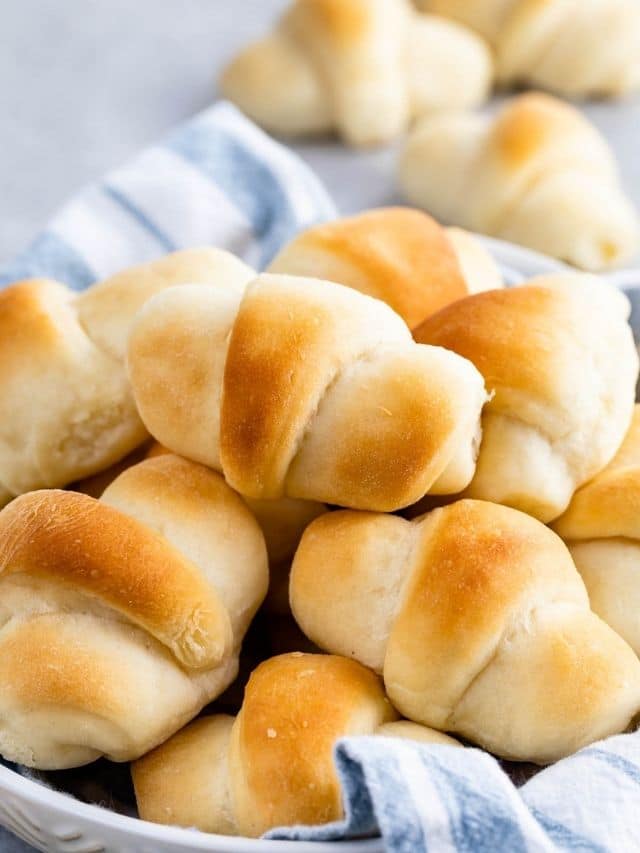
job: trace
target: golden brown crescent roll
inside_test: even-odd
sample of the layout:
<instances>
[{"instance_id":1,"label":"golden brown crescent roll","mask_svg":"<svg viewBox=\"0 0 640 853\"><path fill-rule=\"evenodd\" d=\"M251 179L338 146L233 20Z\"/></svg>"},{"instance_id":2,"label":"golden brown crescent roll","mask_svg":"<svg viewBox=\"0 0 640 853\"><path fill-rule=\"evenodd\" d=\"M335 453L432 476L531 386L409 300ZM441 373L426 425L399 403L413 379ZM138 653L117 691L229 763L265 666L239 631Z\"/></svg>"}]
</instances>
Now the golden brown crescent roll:
<instances>
[{"instance_id":1,"label":"golden brown crescent roll","mask_svg":"<svg viewBox=\"0 0 640 853\"><path fill-rule=\"evenodd\" d=\"M119 475L99 501L81 494L51 490L28 493L16 499L0 513L0 594L3 630L0 639L0 753L9 760L41 769L59 769L87 764L103 755L118 762L137 758L176 732L235 678L241 640L266 591L268 579L266 551L261 531L243 502L216 473L173 455L142 462Z\"/></svg>"},{"instance_id":2,"label":"golden brown crescent roll","mask_svg":"<svg viewBox=\"0 0 640 853\"><path fill-rule=\"evenodd\" d=\"M220 715L199 719L131 767L140 817L154 822L192 827L208 832L257 837L276 826L325 824L343 817L339 783L333 761L333 747L339 738L350 735L382 735L459 747L456 740L408 721L398 721L378 678L359 663L336 656L295 653L268 659L254 671L247 686L243 706L236 718Z\"/></svg>"},{"instance_id":3,"label":"golden brown crescent roll","mask_svg":"<svg viewBox=\"0 0 640 853\"><path fill-rule=\"evenodd\" d=\"M215 249L197 249L171 254L161 260L126 270L78 295L60 283L43 279L16 283L0 293L0 361L3 367L0 382L0 500L3 505L14 496L37 488L62 486L105 469L122 458L148 437L136 410L124 367L126 343L132 318L146 300L167 287L187 282L213 284L222 276L229 293L240 293L253 272L233 256Z\"/></svg>"},{"instance_id":4,"label":"golden brown crescent roll","mask_svg":"<svg viewBox=\"0 0 640 853\"><path fill-rule=\"evenodd\" d=\"M271 35L242 51L224 72L221 81L221 92L269 131L286 135L308 135L337 130L350 145L363 145L387 142L405 130L413 117L429 111L478 105L486 99L492 79L492 60L486 44L476 34L446 19L416 13L407 0L295 0Z\"/></svg>"},{"instance_id":5,"label":"golden brown crescent roll","mask_svg":"<svg viewBox=\"0 0 640 853\"><path fill-rule=\"evenodd\" d=\"M453 19L472 28L485 37L495 47L498 81L505 85L525 83L552 90L569 97L620 96L640 88L640 8L635 0L509 0L418 0L418 7Z\"/></svg>"},{"instance_id":6,"label":"golden brown crescent roll","mask_svg":"<svg viewBox=\"0 0 640 853\"><path fill-rule=\"evenodd\" d=\"M269 271L333 281L345 285L382 300L392 307L412 329L428 316L453 301L475 292L502 287L503 282L498 267L489 253L474 236L456 229L444 229L427 214L407 208L383 208L314 227L302 233L285 246L271 264Z\"/></svg>"},{"instance_id":7,"label":"golden brown crescent roll","mask_svg":"<svg viewBox=\"0 0 640 853\"><path fill-rule=\"evenodd\" d=\"M640 244L637 213L621 188L616 162L607 143L594 126L575 108L550 96L529 93L510 100L496 116L463 113L438 116L425 121L411 134L401 159L400 180L406 197L444 222L518 243L568 262L580 268L595 271L622 264L634 255Z\"/></svg>"},{"instance_id":8,"label":"golden brown crescent roll","mask_svg":"<svg viewBox=\"0 0 640 853\"><path fill-rule=\"evenodd\" d=\"M640 662L629 646L590 610L586 589L562 540L534 518L510 508L466 499L410 522L396 516L348 511L329 513L313 522L304 534L292 567L291 600L294 616L307 636L324 650L354 658L383 675L388 696L400 713L418 723L460 734L503 758L546 763L558 759L595 740L624 730L640 708Z\"/></svg>"},{"instance_id":9,"label":"golden brown crescent roll","mask_svg":"<svg viewBox=\"0 0 640 853\"><path fill-rule=\"evenodd\" d=\"M384 511L406 507L431 490L455 493L468 484L473 475L479 431L479 414L486 397L481 375L468 361L441 348L416 346L406 325L387 305L341 285L290 276L261 275L249 286L239 308L227 302L225 288L175 288L151 300L139 314L130 339L129 372L142 419L157 440L179 454L222 470L231 486L247 497L265 499L288 497Z\"/></svg>"},{"instance_id":10,"label":"golden brown crescent roll","mask_svg":"<svg viewBox=\"0 0 640 853\"><path fill-rule=\"evenodd\" d=\"M608 283L587 275L565 274L533 280L526 286L474 295L451 305L426 320L414 335L419 342L447 347L471 360L483 375L491 398L483 413L483 435L475 476L467 491L467 496L503 503L525 511L546 522L558 517L567 507L575 490L593 477L611 460L622 442L632 416L639 361L628 320L629 304L623 294Z\"/></svg>"},{"instance_id":11,"label":"golden brown crescent roll","mask_svg":"<svg viewBox=\"0 0 640 853\"><path fill-rule=\"evenodd\" d=\"M565 540L586 585L593 610L622 636L640 656L640 406L636 406L631 427L619 451L609 465L592 480L576 492L567 510L554 524L554 529Z\"/></svg>"},{"instance_id":12,"label":"golden brown crescent roll","mask_svg":"<svg viewBox=\"0 0 640 853\"><path fill-rule=\"evenodd\" d=\"M289 615L288 592L289 573L292 560L303 532L310 523L327 509L325 504L310 501L288 498L269 500L254 499L241 496L258 522L263 533L268 554L270 579L269 589L264 605L272 614ZM172 453L158 442L152 442L146 453L147 459Z\"/></svg>"}]
</instances>

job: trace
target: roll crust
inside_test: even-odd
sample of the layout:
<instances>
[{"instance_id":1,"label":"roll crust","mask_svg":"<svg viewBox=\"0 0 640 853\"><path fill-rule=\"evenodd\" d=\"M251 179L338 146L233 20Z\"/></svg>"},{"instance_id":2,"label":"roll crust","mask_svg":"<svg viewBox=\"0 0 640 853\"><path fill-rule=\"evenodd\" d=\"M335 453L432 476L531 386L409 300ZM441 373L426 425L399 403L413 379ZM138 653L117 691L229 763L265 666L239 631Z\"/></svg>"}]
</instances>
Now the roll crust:
<instances>
[{"instance_id":1,"label":"roll crust","mask_svg":"<svg viewBox=\"0 0 640 853\"><path fill-rule=\"evenodd\" d=\"M640 407L636 405L630 428L620 449L610 464L593 479L576 492L567 510L553 525L555 530L566 542L586 585L593 609L640 654L640 524L638 518L640 511Z\"/></svg>"},{"instance_id":2,"label":"roll crust","mask_svg":"<svg viewBox=\"0 0 640 853\"><path fill-rule=\"evenodd\" d=\"M62 284L44 278L16 283L0 293L0 357L3 367L0 401L0 506L15 496L35 489L61 487L109 468L149 438L136 410L124 365L125 344L134 314L149 297L170 286L191 282L198 284L213 283L223 274L228 290L241 289L252 273L235 257L214 249L196 249L177 253L118 274L78 295Z\"/></svg>"},{"instance_id":3,"label":"roll crust","mask_svg":"<svg viewBox=\"0 0 640 853\"><path fill-rule=\"evenodd\" d=\"M570 541L581 541L619 537L631 540L640 539L640 519L638 515L640 496L640 405L635 405L629 428L622 444L611 462L593 479L576 492L567 510L554 524L554 530L564 539Z\"/></svg>"},{"instance_id":4,"label":"roll crust","mask_svg":"<svg viewBox=\"0 0 640 853\"><path fill-rule=\"evenodd\" d=\"M264 537L269 561L270 584L265 606L271 613L284 616L289 614L288 595L288 581L291 562L303 532L314 519L328 510L326 505L316 502L285 498L274 500L265 500L242 498L259 524ZM103 494L111 483L126 470L144 459L149 459L173 454L158 442L153 441L136 451L124 460L100 474L72 485L73 490L98 498ZM176 488L171 484L167 484L168 488Z\"/></svg>"},{"instance_id":5,"label":"roll crust","mask_svg":"<svg viewBox=\"0 0 640 853\"><path fill-rule=\"evenodd\" d=\"M267 588L266 548L259 528L243 502L215 472L174 456L164 456L135 465L116 478L100 501L73 492L43 491L20 496L0 513L0 584L2 588L0 670L7 683L0 704L0 750L6 758L44 769L60 769L86 763L103 754L118 761L136 758L171 735L228 685L237 671L238 646Z\"/></svg>"},{"instance_id":6,"label":"roll crust","mask_svg":"<svg viewBox=\"0 0 640 853\"><path fill-rule=\"evenodd\" d=\"M416 13L406 0L294 0L271 35L243 50L224 71L220 85L223 94L271 132L288 135L308 135L337 130L350 145L365 145L387 142L407 128L413 117L435 109L477 105L486 99L492 78L492 59L482 39L456 23Z\"/></svg>"},{"instance_id":7,"label":"roll crust","mask_svg":"<svg viewBox=\"0 0 640 853\"><path fill-rule=\"evenodd\" d=\"M427 743L459 746L456 741L424 727L398 720L377 677L355 661L333 656L293 653L266 660L254 671L247 686L242 708L235 720L218 716L198 721L133 766L132 771L140 817L156 822L195 826L205 831L256 837L277 826L325 824L343 816L339 784L333 761L333 747L340 737L359 734L406 738Z\"/></svg>"},{"instance_id":8,"label":"roll crust","mask_svg":"<svg viewBox=\"0 0 640 853\"><path fill-rule=\"evenodd\" d=\"M426 214L406 208L384 208L315 227L301 234L281 250L270 266L269 272L317 278L337 282L384 301L398 313L411 329L444 306L473 292L502 286L500 274L490 255L472 235L451 234Z\"/></svg>"},{"instance_id":9,"label":"roll crust","mask_svg":"<svg viewBox=\"0 0 640 853\"><path fill-rule=\"evenodd\" d=\"M425 119L409 137L400 164L400 182L407 198L442 221L524 245L589 271L598 271L619 265L631 259L638 249L640 234L637 211L623 193L615 160L607 142L577 109L551 96L528 92L507 102L497 115L457 114Z\"/></svg>"},{"instance_id":10,"label":"roll crust","mask_svg":"<svg viewBox=\"0 0 640 853\"><path fill-rule=\"evenodd\" d=\"M223 470L228 482L243 495L257 499L289 497L387 511L408 505L433 488L453 493L468 484L473 472L480 410L485 398L482 380L470 363L439 348L416 347L405 324L387 305L339 285L291 276L261 275L248 287L235 316L217 310L217 296L203 288L171 290L150 301L139 315L130 343L129 358L130 375L141 416L154 436L170 449Z\"/></svg>"},{"instance_id":11,"label":"roll crust","mask_svg":"<svg viewBox=\"0 0 640 853\"><path fill-rule=\"evenodd\" d=\"M498 81L504 85L524 83L548 89L569 97L618 97L640 88L640 12L633 0L596 0L587 5L579 0L438 0L418 0L418 7L451 18L474 29L485 37L495 49Z\"/></svg>"},{"instance_id":12,"label":"roll crust","mask_svg":"<svg viewBox=\"0 0 640 853\"><path fill-rule=\"evenodd\" d=\"M191 667L212 667L231 651L232 634L227 612L214 589L196 568L166 541L135 520L108 506L83 495L61 491L41 491L18 497L0 515L0 574L4 577L19 573L71 586L77 591L98 599L107 606L141 627L163 644L185 665Z\"/></svg>"},{"instance_id":13,"label":"roll crust","mask_svg":"<svg viewBox=\"0 0 640 853\"><path fill-rule=\"evenodd\" d=\"M449 348L471 360L481 372L492 397L483 412L483 437L475 476L466 493L470 497L504 503L523 510L546 522L558 517L567 507L575 490L598 473L611 460L620 445L631 420L639 361L627 319L630 307L620 292L594 278L570 274L537 279L522 287L479 294L453 304L426 321L415 333L416 341Z\"/></svg>"},{"instance_id":14,"label":"roll crust","mask_svg":"<svg viewBox=\"0 0 640 853\"><path fill-rule=\"evenodd\" d=\"M546 763L572 753L589 742L623 730L640 708L640 663L628 645L590 610L586 590L562 541L538 521L513 509L479 501L464 500L436 510L412 522L373 513L333 512L313 522L304 534L293 564L290 591L293 613L304 633L321 648L357 659L382 674L389 697L403 715L419 723L464 736L504 758Z\"/></svg>"}]
</instances>

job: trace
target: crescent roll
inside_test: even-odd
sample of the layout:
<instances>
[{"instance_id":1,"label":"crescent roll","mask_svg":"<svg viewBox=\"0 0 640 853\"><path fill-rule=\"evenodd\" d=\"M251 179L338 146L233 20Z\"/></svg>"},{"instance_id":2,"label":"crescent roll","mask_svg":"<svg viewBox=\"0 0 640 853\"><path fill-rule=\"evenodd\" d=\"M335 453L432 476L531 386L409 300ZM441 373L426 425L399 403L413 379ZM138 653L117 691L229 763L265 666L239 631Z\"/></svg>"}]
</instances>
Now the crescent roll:
<instances>
[{"instance_id":1,"label":"crescent roll","mask_svg":"<svg viewBox=\"0 0 640 853\"><path fill-rule=\"evenodd\" d=\"M290 590L293 613L304 633L321 648L359 660L383 676L387 695L400 713L417 723L462 735L500 757L545 764L570 754L589 743L624 730L640 708L640 661L625 641L591 611L585 587L562 540L534 518L507 507L465 499L409 522L397 516L347 511L329 513L313 522L304 534L293 564Z\"/></svg>"},{"instance_id":2,"label":"crescent roll","mask_svg":"<svg viewBox=\"0 0 640 853\"><path fill-rule=\"evenodd\" d=\"M552 90L567 97L620 96L640 89L640 8L635 0L513 0L418 0L417 7L445 16L470 27L486 38L495 49L498 81L504 85L524 83Z\"/></svg>"},{"instance_id":3,"label":"crescent roll","mask_svg":"<svg viewBox=\"0 0 640 853\"><path fill-rule=\"evenodd\" d=\"M312 501L284 498L273 500L263 500L242 497L258 522L264 536L269 562L270 584L264 607L274 615L290 616L288 602L288 585L290 566L301 537L307 526L322 513L327 511L326 505ZM149 458L172 453L157 442L153 442L147 452Z\"/></svg>"},{"instance_id":4,"label":"crescent roll","mask_svg":"<svg viewBox=\"0 0 640 853\"><path fill-rule=\"evenodd\" d=\"M133 317L147 299L171 285L212 283L222 276L229 291L240 292L254 273L232 255L215 249L196 249L178 252L143 266L128 269L78 294L56 281L40 279L16 283L0 293L0 362L3 368L0 383L0 506L15 496L39 488L61 487L108 468L145 441L148 436L136 410L124 365L127 338Z\"/></svg>"},{"instance_id":5,"label":"crescent roll","mask_svg":"<svg viewBox=\"0 0 640 853\"><path fill-rule=\"evenodd\" d=\"M640 656L640 406L636 406L630 429L619 451L609 465L592 480L576 492L567 510L554 524L555 531L565 540L586 585L593 610L626 640Z\"/></svg>"},{"instance_id":6,"label":"crescent roll","mask_svg":"<svg viewBox=\"0 0 640 853\"><path fill-rule=\"evenodd\" d=\"M483 436L475 475L466 493L470 497L506 504L527 512L546 522L558 517L569 504L574 492L606 466L621 444L632 418L639 359L627 320L630 308L627 298L610 284L587 275L569 274L535 279L525 286L478 294L453 304L427 319L415 333L417 341L449 348L471 360L482 373L491 397L482 417Z\"/></svg>"},{"instance_id":7,"label":"crescent roll","mask_svg":"<svg viewBox=\"0 0 640 853\"><path fill-rule=\"evenodd\" d=\"M294 0L271 35L242 51L224 71L220 85L222 94L272 133L295 136L324 133L337 130L346 142L357 146L388 142L407 129L413 117L438 109L461 108L482 103L488 95L492 79L492 58L484 41L474 33L446 19L414 12L408 0Z\"/></svg>"},{"instance_id":8,"label":"crescent roll","mask_svg":"<svg viewBox=\"0 0 640 853\"><path fill-rule=\"evenodd\" d=\"M269 267L269 271L337 282L384 301L394 309L412 329L428 316L451 302L473 293L503 286L501 274L491 255L474 236L458 229L444 229L427 214L407 208L382 208L314 227L300 234L282 249Z\"/></svg>"},{"instance_id":9,"label":"crescent roll","mask_svg":"<svg viewBox=\"0 0 640 853\"><path fill-rule=\"evenodd\" d=\"M130 340L128 364L140 416L155 438L173 451L222 471L232 487L247 497L262 499L289 497L389 512L412 503L431 490L455 493L466 486L473 476L479 432L479 415L486 397L482 377L469 361L441 348L416 346L406 325L387 305L341 285L297 277L268 274L259 276L247 289L240 303L230 302L227 288L175 288L149 302L138 316Z\"/></svg>"},{"instance_id":10,"label":"crescent roll","mask_svg":"<svg viewBox=\"0 0 640 853\"><path fill-rule=\"evenodd\" d=\"M196 828L208 832L256 837L277 826L325 824L343 817L340 787L332 758L335 742L346 735L379 735L459 747L456 740L408 721L400 721L385 695L379 678L353 660L327 655L293 653L266 660L251 674L241 711L236 718L219 715L198 720L133 765L132 772L139 813L144 820Z\"/></svg>"},{"instance_id":11,"label":"crescent roll","mask_svg":"<svg viewBox=\"0 0 640 853\"><path fill-rule=\"evenodd\" d=\"M407 198L442 221L518 243L592 272L617 266L632 258L640 244L637 212L622 190L616 163L608 144L595 127L575 108L550 96L533 93L512 99L494 116L465 113L438 116L424 120L410 136L400 161L400 183Z\"/></svg>"},{"instance_id":12,"label":"crescent roll","mask_svg":"<svg viewBox=\"0 0 640 853\"><path fill-rule=\"evenodd\" d=\"M16 499L0 513L0 680L0 753L8 760L43 769L62 769L86 764L102 756L118 762L135 759L171 736L231 683L237 673L240 644L252 618L265 595L268 581L267 557L262 533L246 506L217 473L172 455L142 462L121 474L98 500L77 493L51 490L31 492Z\"/></svg>"}]
</instances>

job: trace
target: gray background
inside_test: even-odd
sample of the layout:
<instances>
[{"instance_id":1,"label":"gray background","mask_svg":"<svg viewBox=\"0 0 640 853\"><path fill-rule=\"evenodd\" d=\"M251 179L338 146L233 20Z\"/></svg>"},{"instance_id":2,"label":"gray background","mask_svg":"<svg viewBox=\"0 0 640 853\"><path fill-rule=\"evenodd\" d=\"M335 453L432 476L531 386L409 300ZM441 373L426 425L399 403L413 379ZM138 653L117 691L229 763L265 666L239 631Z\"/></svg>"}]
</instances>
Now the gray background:
<instances>
[{"instance_id":1,"label":"gray background","mask_svg":"<svg viewBox=\"0 0 640 853\"><path fill-rule=\"evenodd\" d=\"M214 97L217 71L241 44L263 32L288 0L0 0L0 223L0 263L18 251L72 192L156 139L175 124L208 105ZM396 153L393 148L355 154L333 143L308 143L295 147L321 176L344 213L395 200L393 175ZM627 188L640 207L640 99L619 104L591 104L586 110L608 136L618 155Z\"/></svg>"},{"instance_id":2,"label":"gray background","mask_svg":"<svg viewBox=\"0 0 640 853\"><path fill-rule=\"evenodd\" d=\"M0 264L21 249L67 197L88 181L110 169L184 119L211 103L215 95L215 81L219 68L246 40L263 32L287 0L0 0ZM356 154L331 142L296 145L298 151L320 175L342 211L347 212L394 201L394 165L397 152L392 148ZM586 111L608 137L618 156L627 189L640 207L640 99L619 104L593 104ZM5 853L27 849L0 831L0 849Z\"/></svg>"}]
</instances>

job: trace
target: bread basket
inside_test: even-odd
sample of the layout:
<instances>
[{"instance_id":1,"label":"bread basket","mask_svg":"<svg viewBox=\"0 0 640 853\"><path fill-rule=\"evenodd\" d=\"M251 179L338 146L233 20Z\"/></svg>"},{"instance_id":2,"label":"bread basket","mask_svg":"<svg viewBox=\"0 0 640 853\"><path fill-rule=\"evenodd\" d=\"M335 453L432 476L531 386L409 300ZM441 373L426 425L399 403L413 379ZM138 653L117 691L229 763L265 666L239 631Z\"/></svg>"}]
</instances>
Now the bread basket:
<instances>
[{"instance_id":1,"label":"bread basket","mask_svg":"<svg viewBox=\"0 0 640 853\"><path fill-rule=\"evenodd\" d=\"M295 853L312 850L316 853L333 850L373 853L384 849L380 838L346 843L324 843L265 841L210 835L188 830L151 824L87 803L23 777L8 767L0 764L0 823L38 850L54 853L185 853L204 851L223 853L253 853L288 850ZM500 265L508 284L515 284L525 279L562 270L562 265L546 257L497 240L481 238ZM609 277L614 284L624 289L632 300L636 321L640 310L640 270L622 272Z\"/></svg>"}]
</instances>

